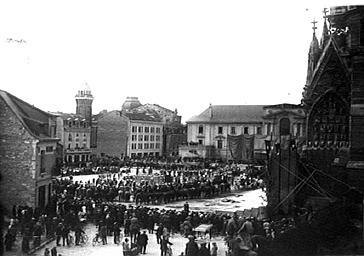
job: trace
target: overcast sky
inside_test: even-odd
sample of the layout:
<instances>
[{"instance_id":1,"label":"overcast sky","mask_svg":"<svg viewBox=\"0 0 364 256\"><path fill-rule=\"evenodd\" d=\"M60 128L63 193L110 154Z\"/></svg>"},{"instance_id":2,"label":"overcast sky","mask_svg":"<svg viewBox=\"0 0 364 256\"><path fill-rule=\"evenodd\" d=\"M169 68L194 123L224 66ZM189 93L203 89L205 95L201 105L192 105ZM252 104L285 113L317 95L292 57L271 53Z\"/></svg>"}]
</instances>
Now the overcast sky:
<instances>
[{"instance_id":1,"label":"overcast sky","mask_svg":"<svg viewBox=\"0 0 364 256\"><path fill-rule=\"evenodd\" d=\"M337 5L347 5L348 1L226 1L178 0L115 1L99 0L26 1L2 0L0 6L0 88L46 111L75 112L75 95L86 81L94 96L93 110L95 114L104 109L111 110L119 109L127 96L137 96L142 103L155 103L173 110L177 108L184 121L206 109L209 104L255 104L300 103L302 91L306 78L308 49L312 36L312 19L318 20L318 34L320 38L323 21L322 8Z\"/></svg>"}]
</instances>

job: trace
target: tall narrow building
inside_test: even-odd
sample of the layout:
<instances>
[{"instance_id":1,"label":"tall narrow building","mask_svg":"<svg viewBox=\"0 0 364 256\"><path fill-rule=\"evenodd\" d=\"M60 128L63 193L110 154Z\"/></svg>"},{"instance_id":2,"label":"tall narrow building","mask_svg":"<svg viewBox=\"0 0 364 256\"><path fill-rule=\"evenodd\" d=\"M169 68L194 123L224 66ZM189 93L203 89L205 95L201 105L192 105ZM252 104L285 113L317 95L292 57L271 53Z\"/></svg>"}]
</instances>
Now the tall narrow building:
<instances>
[{"instance_id":1,"label":"tall narrow building","mask_svg":"<svg viewBox=\"0 0 364 256\"><path fill-rule=\"evenodd\" d=\"M92 103L94 98L93 97L91 93L90 87L85 82L85 88L81 90L80 89L75 97L76 101L76 114L83 116L90 125L91 125L92 117Z\"/></svg>"}]
</instances>

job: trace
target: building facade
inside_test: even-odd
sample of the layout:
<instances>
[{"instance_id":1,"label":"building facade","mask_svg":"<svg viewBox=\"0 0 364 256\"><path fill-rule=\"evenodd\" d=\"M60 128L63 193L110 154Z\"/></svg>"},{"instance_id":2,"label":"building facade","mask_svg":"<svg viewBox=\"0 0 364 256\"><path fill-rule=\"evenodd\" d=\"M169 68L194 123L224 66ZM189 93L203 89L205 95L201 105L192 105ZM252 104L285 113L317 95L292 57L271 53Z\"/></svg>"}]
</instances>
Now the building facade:
<instances>
[{"instance_id":1,"label":"building facade","mask_svg":"<svg viewBox=\"0 0 364 256\"><path fill-rule=\"evenodd\" d=\"M246 138L250 141L254 156L254 158L262 158L265 153L265 140L275 141L279 139L280 129L284 126L295 135L297 139L303 135L303 131L305 114L301 106L290 104L281 104L272 106L254 105L212 105L198 116L193 117L187 121L187 140L189 144L181 147L180 153L181 157L188 156L192 157L191 153L204 158L229 159L235 159L232 147L231 139L239 139L239 135L242 139Z\"/></svg>"},{"instance_id":2,"label":"building facade","mask_svg":"<svg viewBox=\"0 0 364 256\"><path fill-rule=\"evenodd\" d=\"M308 114L307 119L305 151L303 157L319 170L335 178L326 179L318 180L321 187L334 194L341 193L340 187L334 179L340 180L355 188L364 190L364 178L362 174L364 170L364 49L364 6L340 6L330 8L330 14L324 18L323 33L319 44L315 32L316 27L314 27L312 42L309 49L307 81L303 93L302 103Z\"/></svg>"},{"instance_id":3,"label":"building facade","mask_svg":"<svg viewBox=\"0 0 364 256\"><path fill-rule=\"evenodd\" d=\"M91 132L91 128L90 124L83 116L76 114L67 114L58 112L53 114L57 116L56 118L57 122L57 130L56 134L59 139L60 137L60 142L63 146L64 152L64 161L68 166L73 164L77 165L84 164L90 160L91 148L90 150Z\"/></svg>"},{"instance_id":4,"label":"building facade","mask_svg":"<svg viewBox=\"0 0 364 256\"><path fill-rule=\"evenodd\" d=\"M118 110L108 112L105 110L100 113L95 117L97 120L97 146L93 150L93 154L103 157L105 156L122 158L128 155L127 153L129 132L129 119Z\"/></svg>"},{"instance_id":5,"label":"building facade","mask_svg":"<svg viewBox=\"0 0 364 256\"><path fill-rule=\"evenodd\" d=\"M141 115L129 114L129 138L128 142L127 147L128 156L132 158L141 157L146 157L150 156L153 157L157 157L162 156L163 148L163 123L158 121L157 117L156 119Z\"/></svg>"},{"instance_id":6,"label":"building facade","mask_svg":"<svg viewBox=\"0 0 364 256\"><path fill-rule=\"evenodd\" d=\"M56 136L56 121L54 116L35 107L4 91L0 91L0 163L1 175L0 196L2 204L7 210L11 209L13 205L19 205L43 208L47 205L51 197L52 185L52 174L58 173L60 159L62 156L58 154L60 145L59 140Z\"/></svg>"},{"instance_id":7,"label":"building facade","mask_svg":"<svg viewBox=\"0 0 364 256\"><path fill-rule=\"evenodd\" d=\"M97 124L92 118L92 107L93 97L89 87L86 83L84 89L79 90L75 97L76 103L76 114L57 112L51 114L56 115L57 129L56 134L60 141L63 147L63 161L66 166L85 166L87 162L91 159L92 147L95 147Z\"/></svg>"}]
</instances>

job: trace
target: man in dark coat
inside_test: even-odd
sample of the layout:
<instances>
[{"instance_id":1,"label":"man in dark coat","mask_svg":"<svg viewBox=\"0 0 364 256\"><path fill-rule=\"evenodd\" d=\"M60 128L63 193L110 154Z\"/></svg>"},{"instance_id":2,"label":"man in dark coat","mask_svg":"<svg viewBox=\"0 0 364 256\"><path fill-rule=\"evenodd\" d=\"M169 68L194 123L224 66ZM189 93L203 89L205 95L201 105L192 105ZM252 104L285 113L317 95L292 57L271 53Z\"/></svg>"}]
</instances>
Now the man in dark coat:
<instances>
[{"instance_id":1,"label":"man in dark coat","mask_svg":"<svg viewBox=\"0 0 364 256\"><path fill-rule=\"evenodd\" d=\"M185 254L187 256L195 256L199 254L199 249L197 243L195 241L194 237L191 235L188 236L189 241L186 245Z\"/></svg>"},{"instance_id":2,"label":"man in dark coat","mask_svg":"<svg viewBox=\"0 0 364 256\"><path fill-rule=\"evenodd\" d=\"M147 236L146 231L142 231L144 232L138 236L138 246L140 246L140 251L142 254L146 254L146 249L148 242L148 234Z\"/></svg>"},{"instance_id":3,"label":"man in dark coat","mask_svg":"<svg viewBox=\"0 0 364 256\"><path fill-rule=\"evenodd\" d=\"M202 256L211 256L210 250L206 247L206 243L202 243L200 248L199 250L199 254L197 255Z\"/></svg>"}]
</instances>

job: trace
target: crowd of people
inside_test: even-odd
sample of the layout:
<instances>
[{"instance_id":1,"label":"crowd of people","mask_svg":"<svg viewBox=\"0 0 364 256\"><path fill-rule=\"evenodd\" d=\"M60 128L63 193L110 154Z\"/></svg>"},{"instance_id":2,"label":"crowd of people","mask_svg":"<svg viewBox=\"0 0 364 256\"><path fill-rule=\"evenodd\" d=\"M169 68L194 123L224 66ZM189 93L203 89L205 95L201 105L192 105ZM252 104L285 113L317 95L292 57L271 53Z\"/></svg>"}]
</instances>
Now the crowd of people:
<instances>
[{"instance_id":1,"label":"crowd of people","mask_svg":"<svg viewBox=\"0 0 364 256\"><path fill-rule=\"evenodd\" d=\"M139 176L152 177L155 173L154 169L157 165L146 165L137 167L137 175L129 175L132 167L114 168L108 169L106 173L85 182L74 181L72 177L55 179L52 184L53 192L48 204L45 209L34 209L24 206L14 206L13 216L5 237L6 250L11 250L18 234L22 236L22 251L27 252L33 247L39 246L41 237L56 237L57 246L70 246L69 234L74 231L75 245L79 244L82 233L83 222L92 221L98 226L101 242L107 244L107 235L114 234L114 242L120 242L119 228L123 228L124 235L131 235L131 244L137 244L142 252L145 248L137 242L141 228L146 228L151 234L157 229L157 238L163 248L163 252L167 253L169 246L167 235L171 232L180 232L187 237L192 235L192 229L200 224L213 224L213 232L217 234L224 234L228 215L202 212L192 212L187 209L181 211L160 209L146 206L153 203L161 204L176 200L187 200L197 198L206 198L230 192L236 181L245 188L255 188L261 186L261 178L258 173L251 170L242 172L236 165L206 169L202 168L195 170L186 169L182 170L177 164L172 168L159 170L158 175L163 178L163 183L157 185L153 179L135 179ZM137 207L130 207L121 203L135 201ZM134 225L137 218L137 225Z\"/></svg>"}]
</instances>

